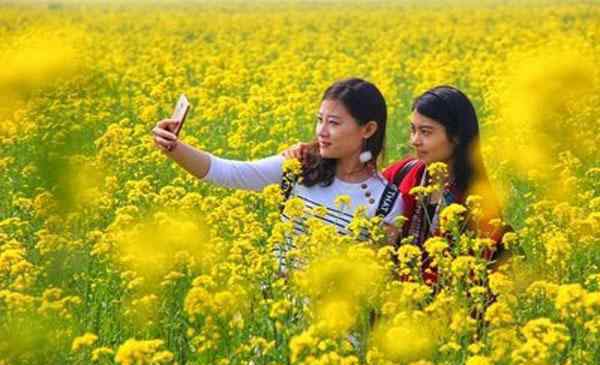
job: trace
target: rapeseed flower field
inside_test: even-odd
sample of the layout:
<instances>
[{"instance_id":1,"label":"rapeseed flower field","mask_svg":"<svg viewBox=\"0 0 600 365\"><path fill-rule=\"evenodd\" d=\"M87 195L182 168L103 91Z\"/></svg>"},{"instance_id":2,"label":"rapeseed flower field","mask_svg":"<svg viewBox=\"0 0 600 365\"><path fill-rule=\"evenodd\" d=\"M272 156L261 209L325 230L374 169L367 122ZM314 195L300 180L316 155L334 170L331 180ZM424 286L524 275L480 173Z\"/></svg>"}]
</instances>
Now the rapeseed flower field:
<instances>
[{"instance_id":1,"label":"rapeseed flower field","mask_svg":"<svg viewBox=\"0 0 600 365\"><path fill-rule=\"evenodd\" d=\"M600 5L591 1L539 1L521 2L297 2L211 2L93 3L66 1L0 3L0 289L0 364L374 364L470 364L600 364L600 67ZM408 141L410 107L413 97L438 84L455 84L475 102L481 126L484 161L504 208L505 221L516 229L504 238L512 259L492 271L482 257L490 241L460 230L461 216L467 208L475 218L486 202L474 195L464 206L450 205L442 214L443 226L454 238L434 237L423 245L439 271L439 282L426 286L420 276L420 248L407 243L397 248L398 263L393 265L378 222L357 214L353 222L357 235L342 236L317 221L308 221L309 233L297 236L287 258L303 264L283 278L271 250L289 236L294 227L279 220L280 188L272 185L260 193L233 191L206 184L176 166L154 147L150 131L157 121L169 116L179 95L185 92L193 106L180 138L187 143L227 158L250 159L265 157L313 137L314 117L323 90L333 81L353 75L370 80L382 90L390 109L386 156L388 164L410 152ZM291 217L302 215L302 202L291 198L284 207ZM363 228L372 232L367 243L356 239ZM348 204L347 197L339 196L339 205ZM395 280L394 271L407 280Z\"/></svg>"}]
</instances>

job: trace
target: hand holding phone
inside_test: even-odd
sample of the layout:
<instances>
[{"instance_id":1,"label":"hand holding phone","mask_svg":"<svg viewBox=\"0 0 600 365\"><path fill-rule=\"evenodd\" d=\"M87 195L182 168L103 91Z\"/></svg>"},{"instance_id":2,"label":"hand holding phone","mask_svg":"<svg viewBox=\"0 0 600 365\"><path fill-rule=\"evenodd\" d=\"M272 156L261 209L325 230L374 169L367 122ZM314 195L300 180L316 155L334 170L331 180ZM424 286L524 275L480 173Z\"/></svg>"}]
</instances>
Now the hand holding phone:
<instances>
[{"instance_id":1,"label":"hand holding phone","mask_svg":"<svg viewBox=\"0 0 600 365\"><path fill-rule=\"evenodd\" d=\"M175 109L170 119L177 121L177 123L174 130L172 131L175 136L178 137L186 118L188 113L191 106L186 96L182 94L179 99L175 107ZM172 151L175 145L172 145L167 148L168 151Z\"/></svg>"},{"instance_id":2,"label":"hand holding phone","mask_svg":"<svg viewBox=\"0 0 600 365\"><path fill-rule=\"evenodd\" d=\"M179 99L177 103L174 111L172 115L171 119L178 120L179 122L176 127L175 131L173 132L177 137L181 129L191 106L186 96L182 94Z\"/></svg>"}]
</instances>

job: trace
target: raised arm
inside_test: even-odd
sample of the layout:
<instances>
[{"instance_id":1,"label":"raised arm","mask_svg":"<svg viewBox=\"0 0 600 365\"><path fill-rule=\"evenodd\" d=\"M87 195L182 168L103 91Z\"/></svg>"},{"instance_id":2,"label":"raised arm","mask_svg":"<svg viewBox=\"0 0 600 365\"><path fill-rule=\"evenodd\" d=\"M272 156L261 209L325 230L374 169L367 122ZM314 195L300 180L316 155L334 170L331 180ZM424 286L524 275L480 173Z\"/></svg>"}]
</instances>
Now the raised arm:
<instances>
[{"instance_id":1,"label":"raised arm","mask_svg":"<svg viewBox=\"0 0 600 365\"><path fill-rule=\"evenodd\" d=\"M254 161L238 161L222 159L188 145L179 140L173 132L179 121L171 119L166 119L159 122L152 131L156 146L161 149L164 154L190 173L198 178L226 187L258 191L262 190L267 185L280 182L282 178L282 170L283 156L273 156L265 159Z\"/></svg>"},{"instance_id":2,"label":"raised arm","mask_svg":"<svg viewBox=\"0 0 600 365\"><path fill-rule=\"evenodd\" d=\"M179 165L187 171L198 178L203 179L208 173L210 165L210 154L192 147L180 141L174 133L176 127L179 122L173 119L164 119L157 123L152 130L155 145L169 158L173 160Z\"/></svg>"},{"instance_id":3,"label":"raised arm","mask_svg":"<svg viewBox=\"0 0 600 365\"><path fill-rule=\"evenodd\" d=\"M247 190L260 191L268 185L273 184L280 183L283 175L282 165L284 160L283 156L278 155L255 161L240 161L223 159L210 155L210 168L204 180L226 187L242 189Z\"/></svg>"}]
</instances>

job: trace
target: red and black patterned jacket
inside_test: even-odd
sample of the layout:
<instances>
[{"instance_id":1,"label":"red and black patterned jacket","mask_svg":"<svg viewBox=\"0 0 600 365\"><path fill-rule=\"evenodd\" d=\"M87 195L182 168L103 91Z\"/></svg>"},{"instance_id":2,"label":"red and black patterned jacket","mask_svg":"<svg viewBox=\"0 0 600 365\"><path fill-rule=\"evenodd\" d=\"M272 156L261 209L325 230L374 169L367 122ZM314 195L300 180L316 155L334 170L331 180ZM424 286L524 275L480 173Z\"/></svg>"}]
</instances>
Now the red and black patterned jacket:
<instances>
[{"instance_id":1,"label":"red and black patterned jacket","mask_svg":"<svg viewBox=\"0 0 600 365\"><path fill-rule=\"evenodd\" d=\"M389 181L394 183L398 186L404 206L403 216L407 219L402 228L400 237L406 237L414 214L417 202L414 196L410 194L411 189L419 185L425 170L425 163L421 161L415 161L413 157L408 157L387 167L383 173L384 177ZM499 215L496 211L494 214L486 214L481 220L479 228L484 235L492 239L495 243L493 249L484 251L484 257L491 261L497 261L505 251L502 244L502 238L505 232L512 230L509 226L500 228L492 226L488 223L491 218ZM424 281L429 284L434 284L437 280L438 276L436 270L428 265L427 254L423 248L423 261L424 265L421 269ZM465 192L454 190L452 192L455 198L455 203L465 204ZM403 169L410 161L412 166L407 170Z\"/></svg>"}]
</instances>

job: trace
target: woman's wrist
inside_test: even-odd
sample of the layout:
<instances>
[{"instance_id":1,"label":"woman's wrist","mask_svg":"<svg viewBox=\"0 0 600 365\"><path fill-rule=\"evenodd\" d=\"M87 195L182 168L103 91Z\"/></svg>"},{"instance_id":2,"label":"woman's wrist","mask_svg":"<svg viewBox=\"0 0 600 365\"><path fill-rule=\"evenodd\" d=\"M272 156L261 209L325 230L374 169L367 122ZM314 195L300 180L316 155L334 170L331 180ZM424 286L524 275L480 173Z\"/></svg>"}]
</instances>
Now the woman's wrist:
<instances>
[{"instance_id":1,"label":"woman's wrist","mask_svg":"<svg viewBox=\"0 0 600 365\"><path fill-rule=\"evenodd\" d=\"M200 179L206 178L210 165L210 154L201 150L195 148L179 140L178 139L171 151L165 151L168 157L174 161L180 166L193 175Z\"/></svg>"}]
</instances>

